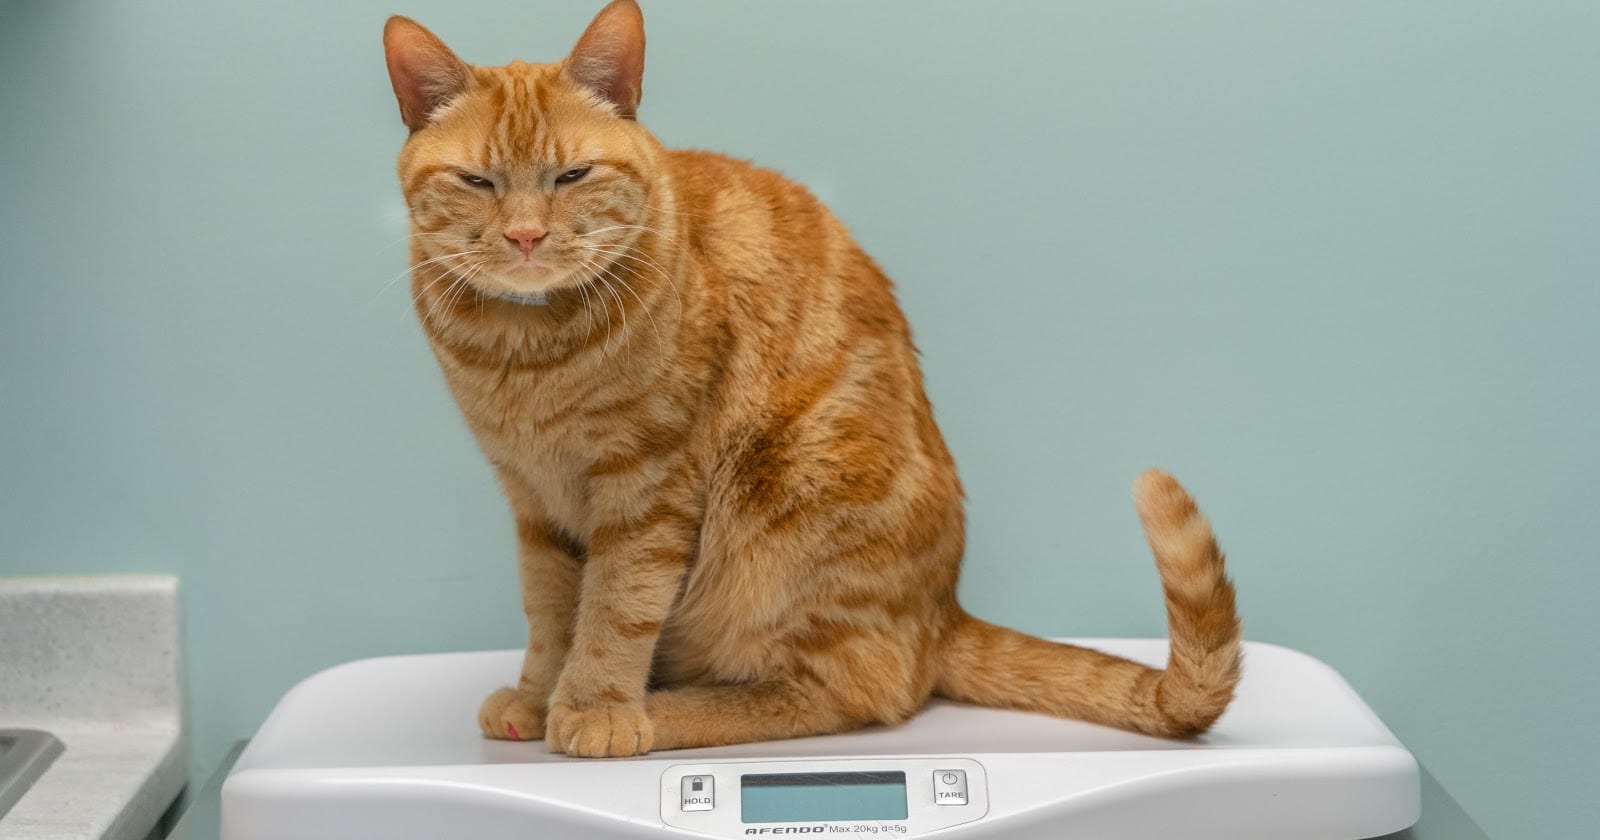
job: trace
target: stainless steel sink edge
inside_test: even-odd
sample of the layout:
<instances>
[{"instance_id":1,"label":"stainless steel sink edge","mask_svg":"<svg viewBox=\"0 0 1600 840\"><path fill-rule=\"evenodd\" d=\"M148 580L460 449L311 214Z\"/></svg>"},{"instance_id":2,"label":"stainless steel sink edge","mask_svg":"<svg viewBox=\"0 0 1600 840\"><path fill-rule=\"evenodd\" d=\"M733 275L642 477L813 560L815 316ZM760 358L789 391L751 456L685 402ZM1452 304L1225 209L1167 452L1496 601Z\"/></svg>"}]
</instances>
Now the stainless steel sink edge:
<instances>
[{"instance_id":1,"label":"stainless steel sink edge","mask_svg":"<svg viewBox=\"0 0 1600 840\"><path fill-rule=\"evenodd\" d=\"M50 733L31 729L0 729L0 818L4 817L34 783L65 749L61 741Z\"/></svg>"}]
</instances>

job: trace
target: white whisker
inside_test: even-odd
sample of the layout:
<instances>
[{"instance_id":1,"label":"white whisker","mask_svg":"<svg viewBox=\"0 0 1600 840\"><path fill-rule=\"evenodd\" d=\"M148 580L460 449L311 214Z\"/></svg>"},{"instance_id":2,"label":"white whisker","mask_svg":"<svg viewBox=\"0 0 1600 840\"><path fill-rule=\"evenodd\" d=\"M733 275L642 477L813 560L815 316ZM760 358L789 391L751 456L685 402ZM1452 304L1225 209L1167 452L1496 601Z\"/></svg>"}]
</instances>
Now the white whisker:
<instances>
[{"instance_id":1,"label":"white whisker","mask_svg":"<svg viewBox=\"0 0 1600 840\"><path fill-rule=\"evenodd\" d=\"M433 321L436 312L440 311L442 304L445 299L455 288L458 283L462 282L462 277L458 275L449 275L453 278L443 291L437 294L429 306L423 317L423 321Z\"/></svg>"},{"instance_id":2,"label":"white whisker","mask_svg":"<svg viewBox=\"0 0 1600 840\"><path fill-rule=\"evenodd\" d=\"M583 281L578 284L577 288L582 298L586 316L587 331L592 333L594 326L589 297L587 291L587 281Z\"/></svg>"},{"instance_id":3,"label":"white whisker","mask_svg":"<svg viewBox=\"0 0 1600 840\"><path fill-rule=\"evenodd\" d=\"M466 273L463 277L463 281L459 286L458 290L454 296L450 301L449 306L453 308L465 295L477 292L470 282L486 268L487 263L479 263Z\"/></svg>"},{"instance_id":4,"label":"white whisker","mask_svg":"<svg viewBox=\"0 0 1600 840\"><path fill-rule=\"evenodd\" d=\"M600 302L603 313L606 319L606 338L603 347L603 355L609 356L609 345L611 337L611 321L609 313L609 304L596 288L596 296ZM582 260L578 269L584 273L585 281L578 287L582 289L590 283L599 280L598 275L594 273L592 261ZM585 292L585 300L587 303L587 296Z\"/></svg>"},{"instance_id":5,"label":"white whisker","mask_svg":"<svg viewBox=\"0 0 1600 840\"><path fill-rule=\"evenodd\" d=\"M485 252L481 250L470 250L468 251L456 252L442 255L410 265L400 273L383 284L373 297L374 301L400 280L414 273L417 269L425 267L431 264L442 263L451 259L468 257Z\"/></svg>"},{"instance_id":6,"label":"white whisker","mask_svg":"<svg viewBox=\"0 0 1600 840\"><path fill-rule=\"evenodd\" d=\"M373 251L374 255L388 250L395 245L408 240L423 237L456 237L456 234L444 232L413 232L402 236L383 245Z\"/></svg>"},{"instance_id":7,"label":"white whisker","mask_svg":"<svg viewBox=\"0 0 1600 840\"><path fill-rule=\"evenodd\" d=\"M619 314L622 322L621 329L622 342L626 342L628 331L625 303L622 299L620 294L613 288L608 280L602 276L597 275L597 280L602 284L603 288L613 296L617 302Z\"/></svg>"},{"instance_id":8,"label":"white whisker","mask_svg":"<svg viewBox=\"0 0 1600 840\"><path fill-rule=\"evenodd\" d=\"M640 295L620 276L611 272L609 268L601 267L606 275L617 282L623 289L633 296L641 305L641 309L650 320L655 336L658 349L665 350L662 337L658 327L648 306Z\"/></svg>"},{"instance_id":9,"label":"white whisker","mask_svg":"<svg viewBox=\"0 0 1600 840\"><path fill-rule=\"evenodd\" d=\"M606 324L606 338L603 347L603 355L609 356L610 352L609 345L610 345L612 329L610 314L610 304L601 295L598 286L596 289L596 296L600 303L602 311L605 316ZM595 281L599 280L598 275L593 273L592 268L590 273Z\"/></svg>"},{"instance_id":10,"label":"white whisker","mask_svg":"<svg viewBox=\"0 0 1600 840\"><path fill-rule=\"evenodd\" d=\"M456 275L454 279L430 306L425 316L425 320L432 320L436 312L442 312L449 309L457 298L452 294L464 291L469 280L487 266L487 262L479 262L470 267L466 273Z\"/></svg>"},{"instance_id":11,"label":"white whisker","mask_svg":"<svg viewBox=\"0 0 1600 840\"><path fill-rule=\"evenodd\" d=\"M630 246L602 246L584 245L585 249L592 253L609 255L615 258L626 258L644 264L653 270L666 282L673 293L678 307L678 317L682 317L683 303L677 285L669 273L653 260L640 254L633 253L634 249ZM611 250L614 247L622 250Z\"/></svg>"}]
</instances>

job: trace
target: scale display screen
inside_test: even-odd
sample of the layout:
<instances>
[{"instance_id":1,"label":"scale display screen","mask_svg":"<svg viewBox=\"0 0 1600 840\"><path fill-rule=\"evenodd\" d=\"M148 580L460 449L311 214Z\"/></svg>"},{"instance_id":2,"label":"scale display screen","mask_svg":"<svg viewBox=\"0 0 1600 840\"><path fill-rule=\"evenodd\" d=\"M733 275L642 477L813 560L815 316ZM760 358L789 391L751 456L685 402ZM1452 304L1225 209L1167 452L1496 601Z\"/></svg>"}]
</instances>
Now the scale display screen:
<instances>
[{"instance_id":1,"label":"scale display screen","mask_svg":"<svg viewBox=\"0 0 1600 840\"><path fill-rule=\"evenodd\" d=\"M906 774L902 771L868 772L755 774L741 776L741 821L745 823L904 820L908 817Z\"/></svg>"}]
</instances>

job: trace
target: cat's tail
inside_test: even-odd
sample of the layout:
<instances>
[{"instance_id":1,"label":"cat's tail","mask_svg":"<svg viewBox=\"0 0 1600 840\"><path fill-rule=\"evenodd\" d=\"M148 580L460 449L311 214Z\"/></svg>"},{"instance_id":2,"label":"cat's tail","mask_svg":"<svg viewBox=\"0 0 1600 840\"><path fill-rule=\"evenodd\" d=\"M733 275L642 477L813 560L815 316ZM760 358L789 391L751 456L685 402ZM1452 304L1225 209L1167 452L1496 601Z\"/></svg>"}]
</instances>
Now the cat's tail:
<instances>
[{"instance_id":1,"label":"cat's tail","mask_svg":"<svg viewBox=\"0 0 1600 840\"><path fill-rule=\"evenodd\" d=\"M1171 475L1152 469L1135 482L1134 497L1164 588L1171 649L1166 669L1160 670L1086 648L1054 643L960 614L943 642L942 672L934 691L943 697L985 706L1025 710L1079 719L1165 737L1188 738L1206 731L1227 708L1241 673L1241 624L1235 608L1235 594L1210 526L1189 495Z\"/></svg>"}]
</instances>

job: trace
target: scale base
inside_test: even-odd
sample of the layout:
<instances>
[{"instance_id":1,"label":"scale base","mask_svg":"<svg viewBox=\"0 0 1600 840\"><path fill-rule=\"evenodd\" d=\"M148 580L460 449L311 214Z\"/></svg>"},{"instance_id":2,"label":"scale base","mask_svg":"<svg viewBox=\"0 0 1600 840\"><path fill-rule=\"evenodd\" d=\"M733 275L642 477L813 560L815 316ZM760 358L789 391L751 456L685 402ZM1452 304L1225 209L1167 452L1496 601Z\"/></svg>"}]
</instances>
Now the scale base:
<instances>
[{"instance_id":1,"label":"scale base","mask_svg":"<svg viewBox=\"0 0 1600 840\"><path fill-rule=\"evenodd\" d=\"M1417 762L1336 672L1309 656L1271 645L1247 642L1244 675L1236 700L1209 734L1192 742L1167 741L1078 722L936 701L906 725L815 738L656 753L633 759L574 759L550 753L541 742L487 741L475 729L480 700L517 674L522 654L516 651L395 657L357 661L319 673L294 688L275 709L223 785L221 840L347 840L354 837L419 840L453 837L500 840L545 836L608 840L844 833L1010 840L1103 836L1129 840L1362 840L1401 831L1417 821L1421 805ZM781 823L742 822L740 780L748 774L800 772L905 772L911 814L906 819L804 820ZM1165 640L1071 640L1156 666L1166 659ZM967 768L967 803L940 808L932 770ZM678 794L690 775L713 777L718 795L713 809L687 812Z\"/></svg>"}]
</instances>

